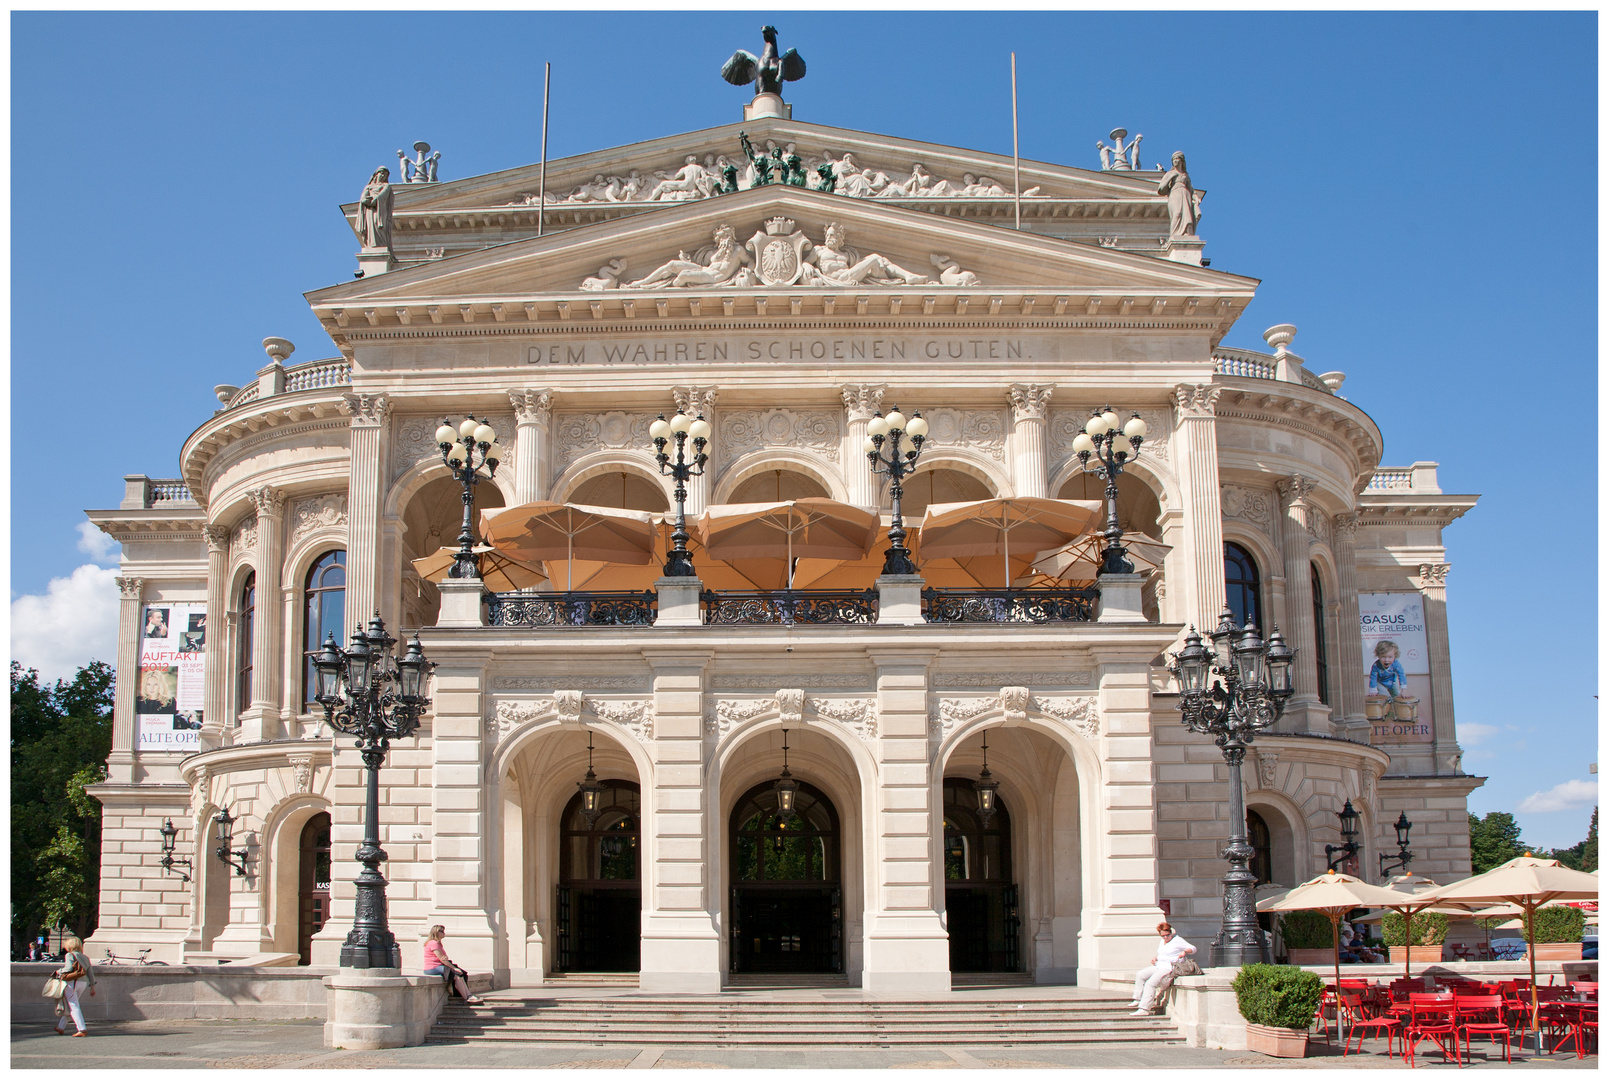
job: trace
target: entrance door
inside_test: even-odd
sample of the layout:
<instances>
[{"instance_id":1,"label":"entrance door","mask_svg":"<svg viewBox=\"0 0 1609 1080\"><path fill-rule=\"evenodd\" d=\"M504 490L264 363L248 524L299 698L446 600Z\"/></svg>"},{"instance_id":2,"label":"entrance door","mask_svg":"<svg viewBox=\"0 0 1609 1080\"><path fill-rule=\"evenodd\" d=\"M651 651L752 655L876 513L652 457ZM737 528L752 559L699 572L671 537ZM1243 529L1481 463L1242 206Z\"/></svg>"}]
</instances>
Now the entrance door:
<instances>
[{"instance_id":1,"label":"entrance door","mask_svg":"<svg viewBox=\"0 0 1609 1080\"><path fill-rule=\"evenodd\" d=\"M1019 946L1021 930L1017 888L1012 879L1010 858L1011 842L1009 813L997 793L995 813L986 824L978 809L977 794L969 780L946 777L944 813L946 896L946 918L950 940L950 963L952 972L1016 972L1022 970Z\"/></svg>"},{"instance_id":2,"label":"entrance door","mask_svg":"<svg viewBox=\"0 0 1609 1080\"><path fill-rule=\"evenodd\" d=\"M321 812L308 820L301 833L299 845L298 936L299 963L303 965L311 964L311 939L322 927L329 917L331 884L331 819L328 813Z\"/></svg>"},{"instance_id":3,"label":"entrance door","mask_svg":"<svg viewBox=\"0 0 1609 1080\"><path fill-rule=\"evenodd\" d=\"M604 781L597 818L590 823L582 812L579 791L561 817L561 867L555 907L557 942L555 972L628 972L640 970L641 894L639 880L639 786L627 781Z\"/></svg>"},{"instance_id":4,"label":"entrance door","mask_svg":"<svg viewBox=\"0 0 1609 1080\"><path fill-rule=\"evenodd\" d=\"M734 973L839 973L843 971L838 821L834 808L821 791L801 781L796 797L796 814L788 820L779 815L776 794L769 781L753 788L738 801L731 819L730 967Z\"/></svg>"}]
</instances>

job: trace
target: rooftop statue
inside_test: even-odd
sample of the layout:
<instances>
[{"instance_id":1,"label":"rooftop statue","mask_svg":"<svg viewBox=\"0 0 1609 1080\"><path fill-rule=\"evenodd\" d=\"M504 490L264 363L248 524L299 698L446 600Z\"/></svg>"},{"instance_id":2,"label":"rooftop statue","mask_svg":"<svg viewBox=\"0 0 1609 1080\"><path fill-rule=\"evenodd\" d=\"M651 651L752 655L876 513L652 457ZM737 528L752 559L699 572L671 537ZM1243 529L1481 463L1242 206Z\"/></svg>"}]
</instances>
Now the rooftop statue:
<instances>
[{"instance_id":1,"label":"rooftop statue","mask_svg":"<svg viewBox=\"0 0 1609 1080\"><path fill-rule=\"evenodd\" d=\"M1097 139L1097 148L1101 157L1101 169L1108 171L1120 170L1129 171L1136 171L1141 169L1139 154L1139 146L1144 134L1137 134L1132 141L1125 146L1124 140L1127 135L1127 130L1120 127L1109 132L1114 144L1110 148Z\"/></svg>"},{"instance_id":2,"label":"rooftop statue","mask_svg":"<svg viewBox=\"0 0 1609 1080\"><path fill-rule=\"evenodd\" d=\"M756 94L773 94L781 97L782 82L802 79L806 73L805 61L791 48L779 56L777 49L777 30L771 26L763 26L762 30L765 46L759 58L744 50L737 50L721 69L721 76L729 83L739 86L755 83Z\"/></svg>"},{"instance_id":3,"label":"rooftop statue","mask_svg":"<svg viewBox=\"0 0 1609 1080\"><path fill-rule=\"evenodd\" d=\"M1157 194L1167 196L1169 211L1171 237L1195 236L1200 218L1200 206L1202 194L1194 189L1186 169L1185 154L1176 151L1172 156L1172 167L1164 176L1157 187Z\"/></svg>"},{"instance_id":4,"label":"rooftop statue","mask_svg":"<svg viewBox=\"0 0 1609 1080\"><path fill-rule=\"evenodd\" d=\"M439 183L438 170L440 151L432 151L431 145L424 141L416 141L413 145L417 157L410 160L402 150L397 151L403 181L407 183Z\"/></svg>"},{"instance_id":5,"label":"rooftop statue","mask_svg":"<svg viewBox=\"0 0 1609 1080\"><path fill-rule=\"evenodd\" d=\"M391 235L394 197L388 168L382 167L373 173L360 198L358 213L358 234L364 249L373 250L389 250L391 246Z\"/></svg>"}]
</instances>

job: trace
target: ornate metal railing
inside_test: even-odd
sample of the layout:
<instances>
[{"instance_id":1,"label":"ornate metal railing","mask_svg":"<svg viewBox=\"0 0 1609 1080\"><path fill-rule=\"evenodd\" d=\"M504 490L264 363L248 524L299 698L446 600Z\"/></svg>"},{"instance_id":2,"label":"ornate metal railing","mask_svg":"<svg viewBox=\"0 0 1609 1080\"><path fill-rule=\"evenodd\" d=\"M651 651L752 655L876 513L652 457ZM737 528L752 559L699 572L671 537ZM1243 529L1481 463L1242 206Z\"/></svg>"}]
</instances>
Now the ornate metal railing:
<instances>
[{"instance_id":1,"label":"ornate metal railing","mask_svg":"<svg viewBox=\"0 0 1609 1080\"><path fill-rule=\"evenodd\" d=\"M714 625L758 624L769 625L869 624L875 622L878 609L877 590L725 591L706 591L701 594L704 605L704 623Z\"/></svg>"},{"instance_id":2,"label":"ornate metal railing","mask_svg":"<svg viewBox=\"0 0 1609 1080\"><path fill-rule=\"evenodd\" d=\"M297 391L349 385L351 381L351 363L344 359L338 358L318 361L286 369L284 389L287 393Z\"/></svg>"},{"instance_id":3,"label":"ornate metal railing","mask_svg":"<svg viewBox=\"0 0 1609 1080\"><path fill-rule=\"evenodd\" d=\"M1094 587L1048 589L924 589L925 617L928 623L1020 623L1081 622L1093 621L1099 590Z\"/></svg>"},{"instance_id":4,"label":"ornate metal railing","mask_svg":"<svg viewBox=\"0 0 1609 1080\"><path fill-rule=\"evenodd\" d=\"M489 603L489 625L496 626L570 627L577 626L645 626L654 623L658 596L652 589L641 592L568 592L534 593L523 592L492 594Z\"/></svg>"}]
</instances>

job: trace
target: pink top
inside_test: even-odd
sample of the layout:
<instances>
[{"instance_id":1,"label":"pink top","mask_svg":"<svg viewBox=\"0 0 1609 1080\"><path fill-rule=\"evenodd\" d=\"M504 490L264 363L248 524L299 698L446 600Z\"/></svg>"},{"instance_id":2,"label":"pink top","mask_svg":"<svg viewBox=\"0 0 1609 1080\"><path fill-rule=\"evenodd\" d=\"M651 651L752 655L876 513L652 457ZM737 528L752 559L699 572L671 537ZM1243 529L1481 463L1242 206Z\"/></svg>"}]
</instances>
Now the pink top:
<instances>
[{"instance_id":1,"label":"pink top","mask_svg":"<svg viewBox=\"0 0 1609 1080\"><path fill-rule=\"evenodd\" d=\"M439 940L429 939L424 944L425 962L423 966L427 968L434 967L445 967L447 962L444 948Z\"/></svg>"}]
</instances>

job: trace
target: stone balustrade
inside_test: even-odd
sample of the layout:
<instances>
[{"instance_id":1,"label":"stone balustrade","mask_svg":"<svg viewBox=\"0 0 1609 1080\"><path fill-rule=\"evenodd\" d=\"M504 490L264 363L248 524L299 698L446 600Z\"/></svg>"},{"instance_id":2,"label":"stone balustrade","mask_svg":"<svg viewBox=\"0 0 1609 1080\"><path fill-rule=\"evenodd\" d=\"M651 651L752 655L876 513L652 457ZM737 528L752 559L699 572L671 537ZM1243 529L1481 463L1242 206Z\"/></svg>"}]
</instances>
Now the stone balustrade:
<instances>
[{"instance_id":1,"label":"stone balustrade","mask_svg":"<svg viewBox=\"0 0 1609 1080\"><path fill-rule=\"evenodd\" d=\"M1437 478L1438 462L1416 462L1408 467L1381 467L1376 469L1364 489L1364 494L1440 493L1439 483Z\"/></svg>"},{"instance_id":2,"label":"stone balustrade","mask_svg":"<svg viewBox=\"0 0 1609 1080\"><path fill-rule=\"evenodd\" d=\"M149 509L161 504L173 504L182 503L194 505L194 498L184 479L154 479L142 474L125 475L125 494L119 509Z\"/></svg>"},{"instance_id":3,"label":"stone balustrade","mask_svg":"<svg viewBox=\"0 0 1609 1080\"><path fill-rule=\"evenodd\" d=\"M266 380L261 378L242 388L230 398L225 408L232 409L267 396L311 390L322 390L346 386L351 384L351 363L343 358L332 358L277 369L276 377ZM270 371L278 366L271 365Z\"/></svg>"}]
</instances>

